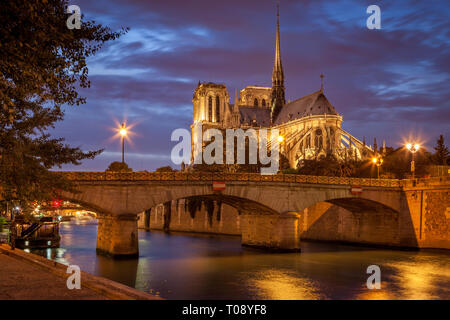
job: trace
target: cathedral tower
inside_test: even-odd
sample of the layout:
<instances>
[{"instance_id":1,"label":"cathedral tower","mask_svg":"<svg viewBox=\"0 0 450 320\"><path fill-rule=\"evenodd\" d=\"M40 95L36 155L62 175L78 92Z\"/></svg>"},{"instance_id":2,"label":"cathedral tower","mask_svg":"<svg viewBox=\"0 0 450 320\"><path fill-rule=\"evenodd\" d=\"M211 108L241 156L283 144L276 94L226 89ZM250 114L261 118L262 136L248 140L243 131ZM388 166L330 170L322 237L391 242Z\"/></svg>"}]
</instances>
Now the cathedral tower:
<instances>
[{"instance_id":1,"label":"cathedral tower","mask_svg":"<svg viewBox=\"0 0 450 320\"><path fill-rule=\"evenodd\" d=\"M279 20L279 6L277 3L277 23L276 38L275 57L273 69L272 80L271 103L271 122L273 123L277 117L286 101L285 100L284 74L281 60L280 43Z\"/></svg>"}]
</instances>

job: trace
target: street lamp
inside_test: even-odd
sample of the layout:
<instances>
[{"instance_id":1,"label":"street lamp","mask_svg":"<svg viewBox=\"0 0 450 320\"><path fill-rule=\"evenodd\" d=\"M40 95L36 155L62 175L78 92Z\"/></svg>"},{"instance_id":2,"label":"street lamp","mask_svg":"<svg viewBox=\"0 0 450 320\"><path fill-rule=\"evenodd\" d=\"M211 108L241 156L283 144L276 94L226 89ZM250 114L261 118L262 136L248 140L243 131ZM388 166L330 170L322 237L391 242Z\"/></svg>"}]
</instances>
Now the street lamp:
<instances>
[{"instance_id":1,"label":"street lamp","mask_svg":"<svg viewBox=\"0 0 450 320\"><path fill-rule=\"evenodd\" d=\"M125 127L125 123L122 123L122 126L119 132L119 133L122 137L122 163L124 163L124 146L125 136L127 135L127 131Z\"/></svg>"},{"instance_id":2,"label":"street lamp","mask_svg":"<svg viewBox=\"0 0 450 320\"><path fill-rule=\"evenodd\" d=\"M412 176L413 181L415 177L415 153L419 150L420 146L419 144L414 144L409 143L405 145L407 146L406 147L412 154L411 168Z\"/></svg>"},{"instance_id":3,"label":"street lamp","mask_svg":"<svg viewBox=\"0 0 450 320\"><path fill-rule=\"evenodd\" d=\"M277 140L280 146L279 150L283 153L284 152L283 148L284 136L280 135L277 138Z\"/></svg>"},{"instance_id":4,"label":"street lamp","mask_svg":"<svg viewBox=\"0 0 450 320\"><path fill-rule=\"evenodd\" d=\"M383 161L384 160L380 157L374 157L373 159L372 157L372 161L377 167L377 179L381 178L380 177L380 166L382 165Z\"/></svg>"}]
</instances>

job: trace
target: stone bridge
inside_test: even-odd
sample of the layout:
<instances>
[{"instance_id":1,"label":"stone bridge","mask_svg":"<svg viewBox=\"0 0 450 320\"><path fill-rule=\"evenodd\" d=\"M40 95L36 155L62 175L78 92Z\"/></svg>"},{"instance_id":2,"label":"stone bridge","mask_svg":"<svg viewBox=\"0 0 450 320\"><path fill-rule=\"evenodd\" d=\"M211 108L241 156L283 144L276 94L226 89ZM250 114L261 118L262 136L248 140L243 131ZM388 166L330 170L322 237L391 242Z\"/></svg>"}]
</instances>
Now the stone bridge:
<instances>
[{"instance_id":1,"label":"stone bridge","mask_svg":"<svg viewBox=\"0 0 450 320\"><path fill-rule=\"evenodd\" d=\"M166 172L162 173L142 172L123 173L107 172L65 172L66 177L73 181L78 192L63 192L61 197L81 205L98 213L99 221L97 244L98 252L115 256L138 255L137 226L137 215L157 205L174 200L198 197L219 201L237 208L246 217L247 225L242 232L242 243L281 249L295 250L299 248L299 213L320 203L327 202L353 212L361 212L388 213L396 215L396 242L391 245L417 247L424 243L424 199L424 190L439 192L443 200L444 216L444 230L444 236L438 236L438 247L450 247L448 243L448 195L450 183L448 179L416 181L380 179L325 177L280 174L276 175L244 174L195 173ZM226 185L225 189L220 191L213 190L213 181L223 181ZM362 193L357 193L355 187L362 189Z\"/></svg>"}]
</instances>

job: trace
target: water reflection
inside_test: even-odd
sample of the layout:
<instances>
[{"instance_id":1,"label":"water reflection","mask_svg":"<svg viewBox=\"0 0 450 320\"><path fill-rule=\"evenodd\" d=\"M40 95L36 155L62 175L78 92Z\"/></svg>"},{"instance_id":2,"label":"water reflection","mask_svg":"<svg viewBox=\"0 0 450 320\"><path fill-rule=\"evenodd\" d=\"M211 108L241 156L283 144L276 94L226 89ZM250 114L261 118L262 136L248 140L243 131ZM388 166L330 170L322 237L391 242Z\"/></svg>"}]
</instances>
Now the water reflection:
<instances>
[{"instance_id":1,"label":"water reflection","mask_svg":"<svg viewBox=\"0 0 450 320\"><path fill-rule=\"evenodd\" d=\"M115 260L95 255L97 225L84 225L62 224L61 229L62 238L61 248L41 251L38 253L65 264L77 264L85 271L111 279L147 292L158 294L167 299L440 299L450 299L450 255L446 252L404 251L385 250L328 244L302 243L302 253L284 254L273 254L241 247L239 238L231 237L199 236L177 234L169 235L157 232L139 232L140 258L130 260ZM381 269L382 290L370 290L366 289L367 267L373 264L379 265Z\"/></svg>"},{"instance_id":2,"label":"water reflection","mask_svg":"<svg viewBox=\"0 0 450 320\"><path fill-rule=\"evenodd\" d=\"M450 282L450 271L448 261L428 257L427 259L421 256L417 256L411 261L407 261L394 264L387 264L396 271L391 277L398 290L399 295L405 299L438 299L444 294L448 293L448 285ZM447 288L441 288L441 286L447 284Z\"/></svg>"},{"instance_id":3,"label":"water reflection","mask_svg":"<svg viewBox=\"0 0 450 320\"><path fill-rule=\"evenodd\" d=\"M278 270L262 270L248 279L248 287L256 293L261 299L272 300L309 300L326 299L325 295L318 292L318 284L316 284L311 280L306 277L303 277Z\"/></svg>"},{"instance_id":4,"label":"water reflection","mask_svg":"<svg viewBox=\"0 0 450 320\"><path fill-rule=\"evenodd\" d=\"M138 267L139 259L119 260L115 260L105 257L99 256L96 260L94 274L101 275L109 279L113 279L118 282L122 283L131 287L136 287L136 278Z\"/></svg>"}]
</instances>

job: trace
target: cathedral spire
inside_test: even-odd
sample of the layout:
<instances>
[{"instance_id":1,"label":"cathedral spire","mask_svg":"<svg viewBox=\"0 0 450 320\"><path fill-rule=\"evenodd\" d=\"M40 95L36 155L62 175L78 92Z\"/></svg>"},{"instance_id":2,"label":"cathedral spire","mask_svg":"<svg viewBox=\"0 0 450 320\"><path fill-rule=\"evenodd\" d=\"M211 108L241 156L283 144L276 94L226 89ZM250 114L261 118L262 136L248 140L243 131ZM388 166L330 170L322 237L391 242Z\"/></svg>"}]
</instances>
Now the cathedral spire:
<instances>
[{"instance_id":1,"label":"cathedral spire","mask_svg":"<svg viewBox=\"0 0 450 320\"><path fill-rule=\"evenodd\" d=\"M277 23L276 34L275 57L272 78L271 106L272 107L271 114L271 121L274 122L279 113L286 102L285 99L284 74L281 59L280 41L279 22L279 5L277 2Z\"/></svg>"},{"instance_id":2,"label":"cathedral spire","mask_svg":"<svg viewBox=\"0 0 450 320\"><path fill-rule=\"evenodd\" d=\"M275 56L274 62L272 79L273 83L277 81L284 81L284 77L281 59L280 41L279 22L279 5L277 2L277 18L276 35Z\"/></svg>"}]
</instances>

